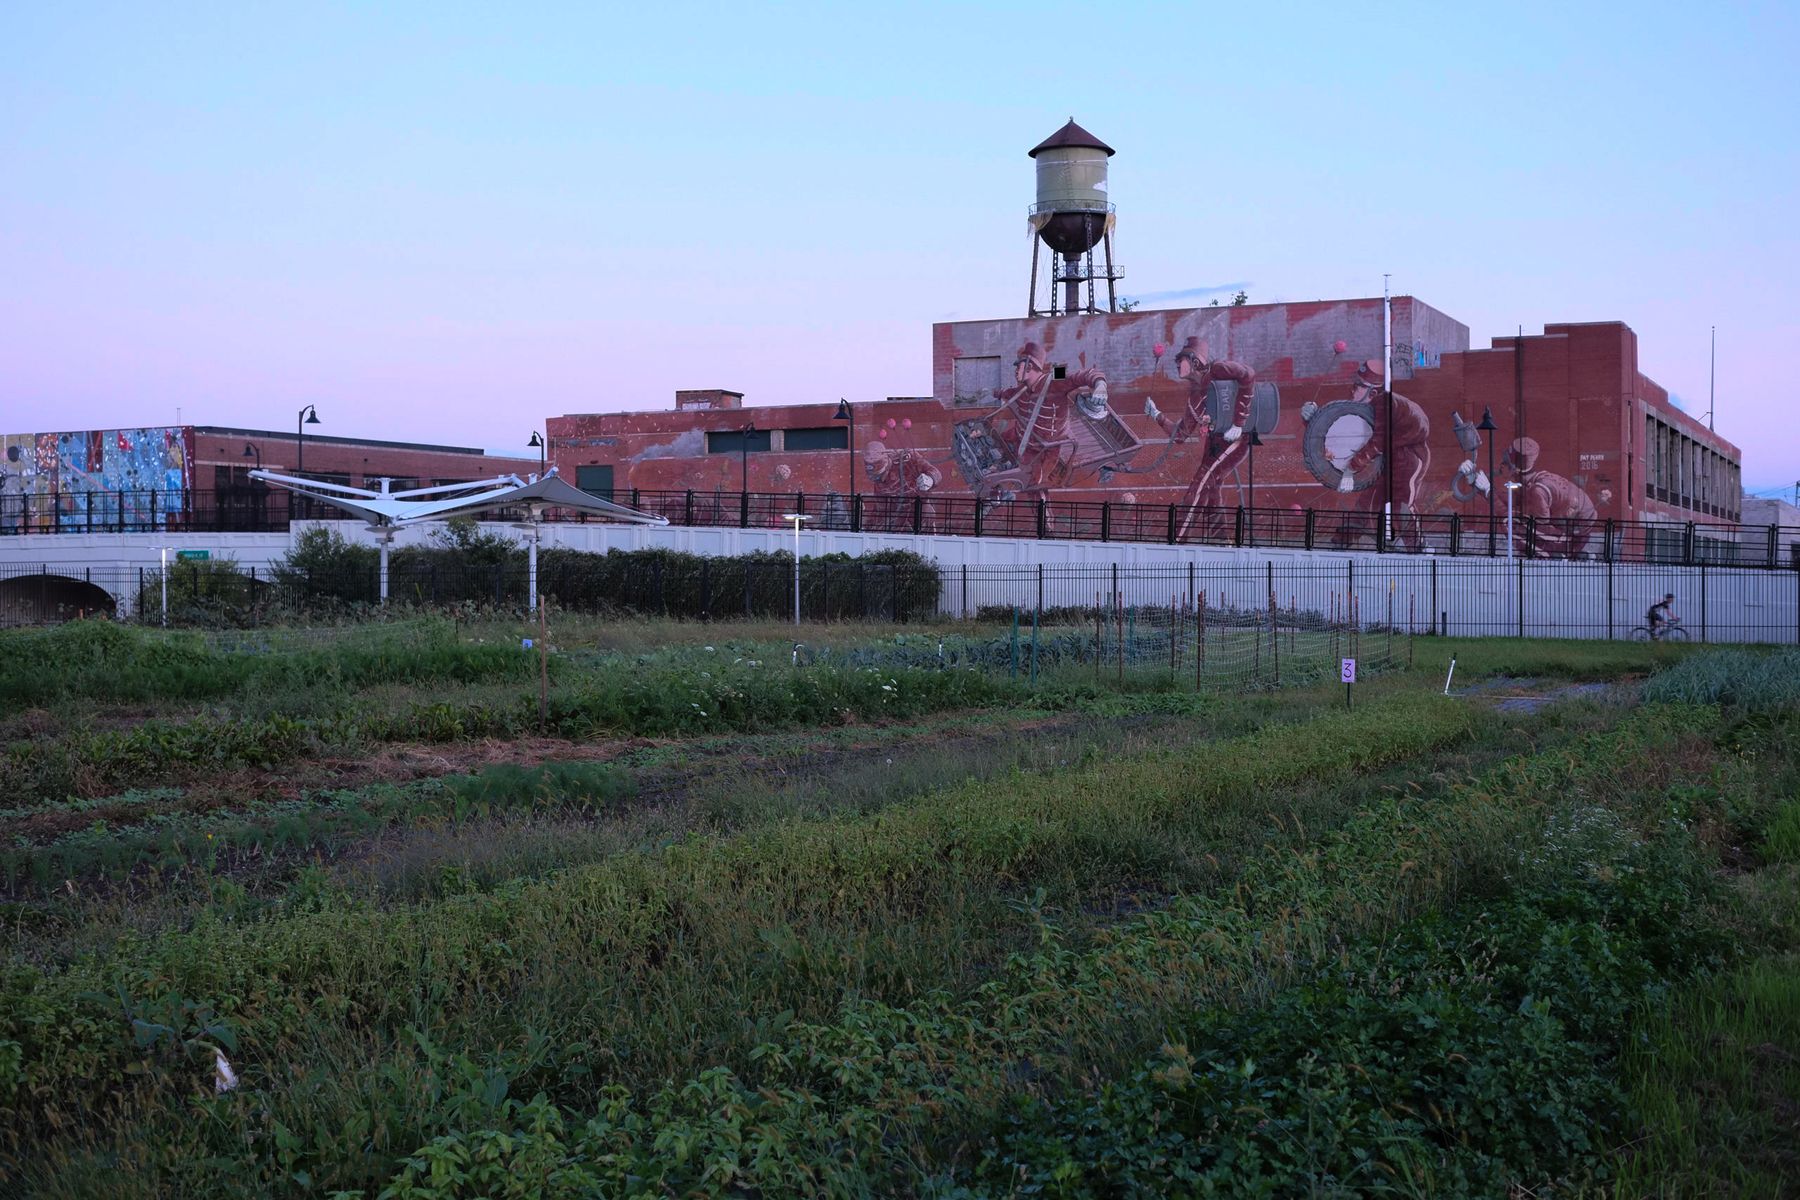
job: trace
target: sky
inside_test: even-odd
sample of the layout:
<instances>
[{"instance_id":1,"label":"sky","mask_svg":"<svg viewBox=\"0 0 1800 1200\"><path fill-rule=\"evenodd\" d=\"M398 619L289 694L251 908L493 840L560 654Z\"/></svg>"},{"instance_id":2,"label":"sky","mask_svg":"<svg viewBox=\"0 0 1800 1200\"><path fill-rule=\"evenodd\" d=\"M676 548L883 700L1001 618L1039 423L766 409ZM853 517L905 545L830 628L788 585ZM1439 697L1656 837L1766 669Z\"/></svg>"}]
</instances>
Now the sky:
<instances>
[{"instance_id":1,"label":"sky","mask_svg":"<svg viewBox=\"0 0 1800 1200\"><path fill-rule=\"evenodd\" d=\"M1469 325L1473 342L1562 321L1625 320L1640 336L1640 367L1697 415L1708 409L1710 329L1717 326L1717 430L1743 448L1747 488L1791 489L1800 477L1800 425L1785 410L1787 356L1800 349L1799 5L1102 4L1006 4L0 5L0 432L189 423L288 428L301 404L316 403L324 433L448 442L519 452L548 414L670 407L676 388L731 387L759 404L930 394L930 322L1024 315L1034 177L1026 151L1072 116L1110 144L1124 290L1152 307L1185 307L1240 284L1254 302L1379 295L1382 277Z\"/></svg>"}]
</instances>

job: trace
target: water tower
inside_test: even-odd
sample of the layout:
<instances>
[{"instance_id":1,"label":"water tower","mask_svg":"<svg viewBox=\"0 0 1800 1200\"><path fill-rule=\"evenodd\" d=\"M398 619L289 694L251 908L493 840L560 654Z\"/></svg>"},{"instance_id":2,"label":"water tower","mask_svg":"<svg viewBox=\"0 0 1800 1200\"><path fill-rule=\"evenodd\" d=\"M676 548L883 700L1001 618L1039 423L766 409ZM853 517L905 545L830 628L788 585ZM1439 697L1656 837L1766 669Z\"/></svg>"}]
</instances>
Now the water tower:
<instances>
[{"instance_id":1,"label":"water tower","mask_svg":"<svg viewBox=\"0 0 1800 1200\"><path fill-rule=\"evenodd\" d=\"M1115 283L1123 274L1112 262L1114 209L1107 196L1107 159L1116 152L1071 120L1029 152L1037 170L1037 200L1030 208L1033 248L1028 316L1101 312L1096 296L1096 280L1106 281L1106 312L1117 311ZM1052 253L1048 305L1038 307L1039 245L1048 246ZM1096 245L1103 247L1104 265L1096 268L1092 254ZM1085 305L1082 300L1082 283L1087 284ZM1057 283L1062 285L1059 307Z\"/></svg>"}]
</instances>

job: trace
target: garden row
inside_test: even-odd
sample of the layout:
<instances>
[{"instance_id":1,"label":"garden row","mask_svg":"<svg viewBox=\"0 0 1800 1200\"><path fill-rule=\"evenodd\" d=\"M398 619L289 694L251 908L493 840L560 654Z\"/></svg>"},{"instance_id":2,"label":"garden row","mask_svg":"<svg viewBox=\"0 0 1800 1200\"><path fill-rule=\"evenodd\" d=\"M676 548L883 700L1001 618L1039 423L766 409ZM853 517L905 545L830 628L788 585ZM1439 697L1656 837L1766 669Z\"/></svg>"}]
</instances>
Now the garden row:
<instances>
[{"instance_id":1,"label":"garden row","mask_svg":"<svg viewBox=\"0 0 1800 1200\"><path fill-rule=\"evenodd\" d=\"M314 1149L321 1170L339 1153L351 1153L335 1170L363 1174L445 1118L418 1088L419 1046L409 1027L438 1044L505 1047L510 1077L561 1079L576 1099L623 1072L646 1081L757 1037L734 1014L827 1013L846 989L899 998L934 979L973 974L1018 923L1008 897L1041 886L1071 901L1158 876L1200 883L1223 868L1195 855L1195 833L1217 826L1216 804L1230 808L1239 836L1263 840L1271 795L1303 782L1367 771L1469 736L1469 715L1459 707L1411 703L1236 739L1217 750L1096 763L1060 776L1054 789L1033 775L969 786L870 815L803 822L616 859L520 886L405 908L369 909L351 899L252 926L213 921L50 974L16 972L7 981L0 1040L18 1043L20 1065L5 1103L16 1129L105 1129L139 1109L178 1111L193 1086L179 1049L229 1028L247 1069L299 1106L350 1104L328 1120L343 1134ZM385 1117L375 1162L349 1147L371 1137L372 1105L398 1104L405 1116ZM171 1031L164 1044L146 1048L130 1038L133 1019ZM1379 742L1367 738L1371 719L1401 731Z\"/></svg>"},{"instance_id":2,"label":"garden row","mask_svg":"<svg viewBox=\"0 0 1800 1200\"><path fill-rule=\"evenodd\" d=\"M531 812L588 813L603 811L629 799L636 791L631 773L603 763L559 762L527 767L500 764L470 775L312 794L297 800L254 802L227 810L196 814L168 811L166 794L152 793L133 806L135 821L122 828L99 821L36 846L22 838L0 849L0 878L7 892L44 891L77 880L124 880L137 875L179 874L195 869L211 872L242 862L305 851L327 854L398 825L440 821L454 823Z\"/></svg>"},{"instance_id":3,"label":"garden row","mask_svg":"<svg viewBox=\"0 0 1800 1200\"><path fill-rule=\"evenodd\" d=\"M1780 772L1719 745L1729 731L1716 710L1668 708L1649 712L1564 753L1532 756L1439 795L1386 797L1313 845L1247 863L1232 888L1183 897L1075 946L1034 903L1040 941L969 997L938 990L900 1002L852 998L823 1021L793 1020L774 1030L738 1072L719 1065L642 1092L612 1086L592 1104L571 1108L445 1055L437 1067L466 1103L455 1128L424 1143L379 1195L397 1200L469 1196L690 1195L912 1195L1367 1194L1473 1196L1589 1190L1624 1179L1629 1195L1669 1186L1615 1147L1685 1136L1681 1127L1643 1129L1625 1054L1642 1013L1673 985L1717 967L1773 930L1738 907L1716 872L1722 842L1764 832L1796 767L1792 722L1759 749L1781 748ZM1730 1176L1737 1164L1686 1162L1682 1170Z\"/></svg>"}]
</instances>

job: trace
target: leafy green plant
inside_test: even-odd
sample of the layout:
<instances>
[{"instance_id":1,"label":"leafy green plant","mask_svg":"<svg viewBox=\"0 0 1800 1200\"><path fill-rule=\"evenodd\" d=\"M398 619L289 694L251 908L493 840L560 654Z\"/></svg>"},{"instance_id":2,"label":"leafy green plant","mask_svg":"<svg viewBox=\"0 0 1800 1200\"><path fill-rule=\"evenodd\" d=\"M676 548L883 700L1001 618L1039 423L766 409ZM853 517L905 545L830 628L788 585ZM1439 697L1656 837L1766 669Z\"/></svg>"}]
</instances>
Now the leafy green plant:
<instances>
[{"instance_id":1,"label":"leafy green plant","mask_svg":"<svg viewBox=\"0 0 1800 1200\"><path fill-rule=\"evenodd\" d=\"M1708 650L1686 657L1673 666L1656 674L1645 686L1645 699L1651 702L1730 705L1747 711L1780 711L1800 707L1800 650L1788 649L1766 651Z\"/></svg>"}]
</instances>

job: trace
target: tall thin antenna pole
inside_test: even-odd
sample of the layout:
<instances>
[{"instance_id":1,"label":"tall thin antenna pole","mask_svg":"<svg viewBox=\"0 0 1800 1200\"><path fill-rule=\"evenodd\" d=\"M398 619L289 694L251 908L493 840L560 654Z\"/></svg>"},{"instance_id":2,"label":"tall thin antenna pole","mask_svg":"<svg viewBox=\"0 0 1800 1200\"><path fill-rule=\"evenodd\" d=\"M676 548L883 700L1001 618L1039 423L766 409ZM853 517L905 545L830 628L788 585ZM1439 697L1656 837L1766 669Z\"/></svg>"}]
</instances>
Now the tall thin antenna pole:
<instances>
[{"instance_id":1,"label":"tall thin antenna pole","mask_svg":"<svg viewBox=\"0 0 1800 1200\"><path fill-rule=\"evenodd\" d=\"M1391 363L1393 350L1391 320L1391 304L1390 285L1391 275L1384 273L1384 346L1383 369L1383 391L1391 390Z\"/></svg>"},{"instance_id":2,"label":"tall thin antenna pole","mask_svg":"<svg viewBox=\"0 0 1800 1200\"><path fill-rule=\"evenodd\" d=\"M1391 372L1393 355L1390 274L1384 273L1384 319L1383 400L1387 405L1387 442L1383 467L1387 491L1382 516L1383 526L1377 531L1378 547L1384 547L1390 539L1394 517L1393 508L1395 466L1392 453L1392 407Z\"/></svg>"},{"instance_id":3,"label":"tall thin antenna pole","mask_svg":"<svg viewBox=\"0 0 1800 1200\"><path fill-rule=\"evenodd\" d=\"M1515 375L1515 439L1523 439L1526 435L1525 408L1523 380L1523 332L1520 324L1515 341L1514 369Z\"/></svg>"},{"instance_id":4,"label":"tall thin antenna pole","mask_svg":"<svg viewBox=\"0 0 1800 1200\"><path fill-rule=\"evenodd\" d=\"M1709 363L1709 431L1714 430L1715 410L1716 355L1716 325L1712 325L1711 330L1711 349Z\"/></svg>"}]
</instances>

